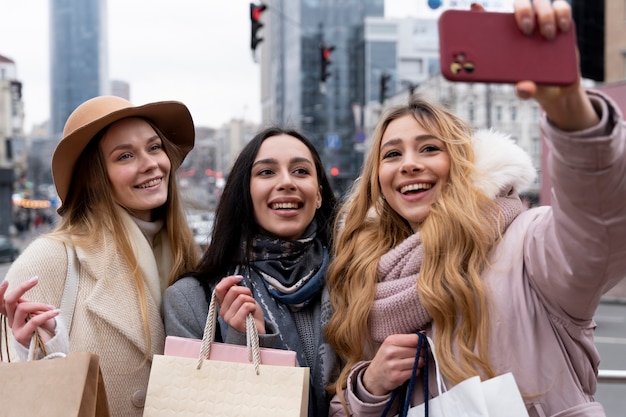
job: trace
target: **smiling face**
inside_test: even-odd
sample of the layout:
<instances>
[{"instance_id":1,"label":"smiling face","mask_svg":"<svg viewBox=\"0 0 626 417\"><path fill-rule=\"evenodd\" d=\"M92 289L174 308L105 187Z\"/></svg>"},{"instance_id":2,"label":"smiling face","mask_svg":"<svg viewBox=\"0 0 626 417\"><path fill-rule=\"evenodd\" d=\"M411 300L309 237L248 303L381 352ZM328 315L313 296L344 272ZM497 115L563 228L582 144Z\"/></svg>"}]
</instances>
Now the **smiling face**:
<instances>
[{"instance_id":1,"label":"smiling face","mask_svg":"<svg viewBox=\"0 0 626 417\"><path fill-rule=\"evenodd\" d=\"M269 235L288 240L295 240L301 237L315 215L316 209L320 207L322 200L317 173L311 153L304 143L289 135L270 136L262 142L251 169L250 192L254 209L255 219L261 229Z\"/></svg>"},{"instance_id":2,"label":"smiling face","mask_svg":"<svg viewBox=\"0 0 626 417\"><path fill-rule=\"evenodd\" d=\"M450 169L450 157L446 150L444 142L422 128L412 115L405 115L389 123L383 135L380 149L379 172L379 182L381 191L390 207L406 220L414 231L418 230L420 225L429 214L431 205L436 201L448 180Z\"/></svg>"},{"instance_id":3,"label":"smiling face","mask_svg":"<svg viewBox=\"0 0 626 417\"><path fill-rule=\"evenodd\" d=\"M167 202L171 162L164 150L162 142L160 138L149 123L142 119L136 118L126 118L111 124L100 142L99 146L104 158L108 177L112 186L112 194L115 201L130 211L135 217L148 221L152 220L152 211Z\"/></svg>"}]
</instances>

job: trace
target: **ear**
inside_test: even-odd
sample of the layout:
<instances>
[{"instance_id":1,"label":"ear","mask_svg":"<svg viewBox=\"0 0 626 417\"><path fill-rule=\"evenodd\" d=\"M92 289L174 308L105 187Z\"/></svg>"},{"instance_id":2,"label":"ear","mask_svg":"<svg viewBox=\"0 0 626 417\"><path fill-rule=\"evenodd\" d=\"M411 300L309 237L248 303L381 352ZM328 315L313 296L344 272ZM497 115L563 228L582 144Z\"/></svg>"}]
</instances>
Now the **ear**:
<instances>
[{"instance_id":1,"label":"ear","mask_svg":"<svg viewBox=\"0 0 626 417\"><path fill-rule=\"evenodd\" d=\"M322 193L323 187L320 185L318 188L316 203L316 208L318 209L321 207L322 203Z\"/></svg>"}]
</instances>

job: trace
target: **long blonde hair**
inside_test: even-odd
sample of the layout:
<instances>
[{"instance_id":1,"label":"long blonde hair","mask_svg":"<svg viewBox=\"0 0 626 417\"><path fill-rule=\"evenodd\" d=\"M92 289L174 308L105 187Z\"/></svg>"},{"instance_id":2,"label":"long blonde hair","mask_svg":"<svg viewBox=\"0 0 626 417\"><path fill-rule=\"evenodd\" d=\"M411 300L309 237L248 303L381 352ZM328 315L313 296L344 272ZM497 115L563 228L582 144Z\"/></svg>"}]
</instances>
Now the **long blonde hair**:
<instances>
[{"instance_id":1,"label":"long blonde hair","mask_svg":"<svg viewBox=\"0 0 626 417\"><path fill-rule=\"evenodd\" d=\"M106 167L99 143L105 132L106 128L94 137L85 148L77 162L74 172L81 175L73 175L67 197L58 211L61 216L58 226L50 237L78 246L89 246L95 244L105 244L108 236L113 236L117 252L122 255L129 268L138 293L138 300L147 342L147 352L151 352L151 339L148 321L148 314L146 288L139 264L132 247L130 237L120 216L120 206L112 199L111 186L107 173ZM161 139L165 150L172 164L168 184L168 199L161 209L173 256L173 267L169 274L169 282L173 283L178 276L193 269L199 261L200 252L186 220L175 174L183 159L178 148L163 135L155 126L151 124Z\"/></svg>"},{"instance_id":2,"label":"long blonde hair","mask_svg":"<svg viewBox=\"0 0 626 417\"><path fill-rule=\"evenodd\" d=\"M414 233L407 222L392 209L383 198L378 180L381 141L384 133L391 122L409 114L425 129L443 140L451 162L448 182L419 230L425 252L417 284L422 303L437 324L436 349L442 374L454 384L478 373L486 377L495 376L487 354L488 321L489 317L487 299L480 275L487 263L489 253L499 235L497 225L488 221L498 209L495 203L472 184L471 180L474 167L474 154L471 142L472 131L469 125L445 109L414 97L409 105L393 107L384 115L375 130L370 150L363 167L362 176L354 185L339 213L335 231L334 258L328 269L327 282L334 314L326 328L326 338L342 359L344 366L335 384L328 388L343 398L342 389L346 387L349 371L358 361L371 358L366 346L373 346L368 327L368 320L376 289L376 275L379 258ZM458 356L451 360L454 345L458 346Z\"/></svg>"}]
</instances>

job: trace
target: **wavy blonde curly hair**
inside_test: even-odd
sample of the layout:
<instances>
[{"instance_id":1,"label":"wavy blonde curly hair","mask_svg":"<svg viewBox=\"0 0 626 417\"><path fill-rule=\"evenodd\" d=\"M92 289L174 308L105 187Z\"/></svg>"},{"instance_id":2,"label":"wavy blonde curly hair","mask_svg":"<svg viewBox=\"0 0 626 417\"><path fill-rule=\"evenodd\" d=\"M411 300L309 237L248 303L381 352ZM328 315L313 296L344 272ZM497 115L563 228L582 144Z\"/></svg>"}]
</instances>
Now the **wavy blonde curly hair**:
<instances>
[{"instance_id":1,"label":"wavy blonde curly hair","mask_svg":"<svg viewBox=\"0 0 626 417\"><path fill-rule=\"evenodd\" d=\"M469 125L445 109L414 96L408 105L394 107L387 111L375 129L370 150L363 167L361 177L354 185L340 210L335 228L334 256L327 275L327 284L334 313L325 331L328 341L340 356L344 365L336 382L328 390L338 394L344 404L343 392L350 370L358 361L371 359L376 351L368 329L368 318L375 294L377 265L381 256L414 233L407 221L395 212L383 198L378 180L381 141L384 133L391 122L402 117L411 116L426 130L442 140L450 157L449 179L419 230L425 251L417 285L422 303L437 324L435 346L442 375L454 384L478 373L486 377L495 376L487 355L488 322L489 318L487 296L480 276L488 261L488 256L499 236L498 222L485 222L498 210L495 202L472 184L475 158L471 142L472 130ZM454 345L456 353L451 361Z\"/></svg>"}]
</instances>

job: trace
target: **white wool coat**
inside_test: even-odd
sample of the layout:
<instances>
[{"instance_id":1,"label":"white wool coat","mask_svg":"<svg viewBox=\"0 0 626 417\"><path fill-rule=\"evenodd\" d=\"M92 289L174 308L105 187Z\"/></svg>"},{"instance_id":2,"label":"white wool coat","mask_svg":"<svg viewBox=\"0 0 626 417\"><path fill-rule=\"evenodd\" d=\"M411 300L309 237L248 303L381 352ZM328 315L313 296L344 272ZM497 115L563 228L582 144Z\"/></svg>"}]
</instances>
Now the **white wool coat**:
<instances>
[{"instance_id":1,"label":"white wool coat","mask_svg":"<svg viewBox=\"0 0 626 417\"><path fill-rule=\"evenodd\" d=\"M146 339L137 296L137 290L128 267L120 254L116 252L112 235L108 238L105 244L84 248L77 247L76 252L79 262L79 287L70 335L70 352L86 351L98 354L106 389L112 417L141 417L150 370L152 356L163 352L165 334L160 309L160 294L168 278L158 270L168 271L171 266L171 252L164 229L156 235L153 248L135 223L127 216L123 219L130 231L146 284L148 319L151 337L151 351L147 350ZM47 237L40 237L31 243L9 269L6 278L9 282L9 291L33 276L39 276L39 283L25 294L26 298L60 307L67 270L67 257L64 243ZM149 288L158 289L159 294L154 298Z\"/></svg>"}]
</instances>

